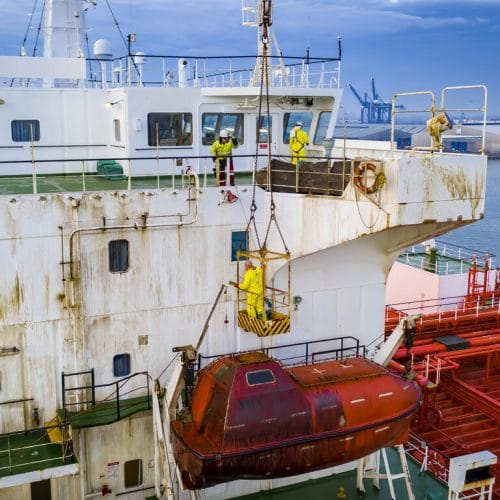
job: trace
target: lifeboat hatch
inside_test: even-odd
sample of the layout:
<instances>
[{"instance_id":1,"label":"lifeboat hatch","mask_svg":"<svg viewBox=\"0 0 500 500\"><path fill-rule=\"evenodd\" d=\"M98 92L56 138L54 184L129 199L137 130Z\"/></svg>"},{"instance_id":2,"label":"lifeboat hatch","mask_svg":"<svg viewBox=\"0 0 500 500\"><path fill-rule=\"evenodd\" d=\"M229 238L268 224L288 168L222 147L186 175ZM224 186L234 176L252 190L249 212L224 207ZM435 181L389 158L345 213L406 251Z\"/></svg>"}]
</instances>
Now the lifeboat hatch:
<instances>
[{"instance_id":1,"label":"lifeboat hatch","mask_svg":"<svg viewBox=\"0 0 500 500\"><path fill-rule=\"evenodd\" d=\"M239 286L237 295L238 307L238 327L245 331L254 333L260 337L265 337L290 332L290 254L274 252L264 248L252 251L237 251L238 263L237 274L238 284L245 276L244 261L258 262L262 271L262 286L263 293L256 299L261 302L256 308L257 314L253 313L248 302L248 296L256 295L249 291L245 292ZM266 272L269 261L284 260L287 266L287 289L281 289L266 285ZM263 313L259 314L260 309Z\"/></svg>"}]
</instances>

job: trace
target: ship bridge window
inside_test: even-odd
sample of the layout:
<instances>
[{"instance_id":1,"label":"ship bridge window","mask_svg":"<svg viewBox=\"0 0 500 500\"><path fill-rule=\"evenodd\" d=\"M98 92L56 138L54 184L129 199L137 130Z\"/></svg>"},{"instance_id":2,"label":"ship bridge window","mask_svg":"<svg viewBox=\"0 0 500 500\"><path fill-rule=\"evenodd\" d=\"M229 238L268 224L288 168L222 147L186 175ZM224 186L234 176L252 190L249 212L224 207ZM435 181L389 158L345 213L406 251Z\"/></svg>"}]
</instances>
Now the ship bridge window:
<instances>
[{"instance_id":1,"label":"ship bridge window","mask_svg":"<svg viewBox=\"0 0 500 500\"><path fill-rule=\"evenodd\" d=\"M315 134L314 139L314 144L322 145L324 140L326 136L327 131L329 122L330 122L331 112L321 112L319 116L318 123Z\"/></svg>"},{"instance_id":2,"label":"ship bridge window","mask_svg":"<svg viewBox=\"0 0 500 500\"><path fill-rule=\"evenodd\" d=\"M257 128L257 133L256 135L258 139L258 143L267 143L272 141L272 119L268 120L269 116L262 116L258 119Z\"/></svg>"},{"instance_id":3,"label":"ship bridge window","mask_svg":"<svg viewBox=\"0 0 500 500\"><path fill-rule=\"evenodd\" d=\"M109 242L108 246L109 268L110 273L121 273L126 272L129 268L129 244L128 240L120 239L122 240L113 240Z\"/></svg>"},{"instance_id":4,"label":"ship bridge window","mask_svg":"<svg viewBox=\"0 0 500 500\"><path fill-rule=\"evenodd\" d=\"M124 463L124 484L125 488L128 488L140 486L143 482L143 476L142 459L134 459L136 460L131 460Z\"/></svg>"},{"instance_id":5,"label":"ship bridge window","mask_svg":"<svg viewBox=\"0 0 500 500\"><path fill-rule=\"evenodd\" d=\"M244 256L238 257L237 252L247 252L248 246L249 235L248 231L233 231L231 234L231 261L234 262L240 260L240 261L248 259Z\"/></svg>"},{"instance_id":6,"label":"ship bridge window","mask_svg":"<svg viewBox=\"0 0 500 500\"><path fill-rule=\"evenodd\" d=\"M260 370L246 373L247 384L250 386L260 385L265 384L274 383L276 380L272 371L268 369L264 370Z\"/></svg>"},{"instance_id":7,"label":"ship bridge window","mask_svg":"<svg viewBox=\"0 0 500 500\"><path fill-rule=\"evenodd\" d=\"M192 125L192 113L148 113L148 146L189 146L193 144Z\"/></svg>"},{"instance_id":8,"label":"ship bridge window","mask_svg":"<svg viewBox=\"0 0 500 500\"><path fill-rule=\"evenodd\" d=\"M244 137L243 114L239 113L204 113L202 116L202 145L210 145L218 139L221 131L225 129L231 135L238 139L239 144L244 144Z\"/></svg>"},{"instance_id":9,"label":"ship bridge window","mask_svg":"<svg viewBox=\"0 0 500 500\"><path fill-rule=\"evenodd\" d=\"M35 142L40 140L40 124L38 120L12 120L11 123L11 128L12 140L15 142Z\"/></svg>"},{"instance_id":10,"label":"ship bridge window","mask_svg":"<svg viewBox=\"0 0 500 500\"><path fill-rule=\"evenodd\" d=\"M302 122L303 126L303 130L309 134L311 126L313 113L311 112L290 112L284 114L283 120L283 139L284 143L289 144L290 132L295 125L298 121Z\"/></svg>"}]
</instances>

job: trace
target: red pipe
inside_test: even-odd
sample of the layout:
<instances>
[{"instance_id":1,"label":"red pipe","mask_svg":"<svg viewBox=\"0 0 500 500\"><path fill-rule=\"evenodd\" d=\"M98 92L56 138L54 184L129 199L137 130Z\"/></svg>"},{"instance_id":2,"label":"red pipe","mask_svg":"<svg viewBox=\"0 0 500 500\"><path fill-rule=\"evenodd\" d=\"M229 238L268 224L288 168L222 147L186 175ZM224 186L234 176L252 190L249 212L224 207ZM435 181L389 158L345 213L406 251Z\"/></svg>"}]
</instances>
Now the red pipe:
<instances>
[{"instance_id":1,"label":"red pipe","mask_svg":"<svg viewBox=\"0 0 500 500\"><path fill-rule=\"evenodd\" d=\"M447 346L439 342L434 342L414 347L410 349L402 348L398 349L393 358L395 360L408 358L412 354L416 356L423 356L427 354L432 354L448 352ZM464 335L459 336L468 341L469 345L468 349L477 347L490 346L500 343L500 334L484 335L484 331L483 335L476 338L470 335L467 339ZM448 351L452 353L456 351Z\"/></svg>"},{"instance_id":2,"label":"red pipe","mask_svg":"<svg viewBox=\"0 0 500 500\"><path fill-rule=\"evenodd\" d=\"M406 374L406 368L402 365L393 360L390 360L387 366L399 372L404 375ZM415 381L423 388L425 388L429 382L427 378L422 375L418 374L415 377Z\"/></svg>"}]
</instances>

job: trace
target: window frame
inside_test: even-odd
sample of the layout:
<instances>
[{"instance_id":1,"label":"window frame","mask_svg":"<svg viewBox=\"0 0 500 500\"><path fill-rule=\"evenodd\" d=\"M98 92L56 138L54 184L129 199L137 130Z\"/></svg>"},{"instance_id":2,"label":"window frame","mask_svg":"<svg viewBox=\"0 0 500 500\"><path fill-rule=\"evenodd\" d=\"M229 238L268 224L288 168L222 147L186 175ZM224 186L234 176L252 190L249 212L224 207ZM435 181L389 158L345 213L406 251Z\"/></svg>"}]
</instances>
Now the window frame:
<instances>
[{"instance_id":1,"label":"window frame","mask_svg":"<svg viewBox=\"0 0 500 500\"><path fill-rule=\"evenodd\" d=\"M123 470L124 486L126 489L139 487L144 484L144 480L143 461L142 459L133 459L126 461L123 465ZM130 468L135 461L140 467L138 471L137 478L140 482L139 483L135 482L132 484L129 477L130 471L127 471L127 466ZM129 482L126 480L129 479ZM135 480L135 475L134 478Z\"/></svg>"},{"instance_id":2,"label":"window frame","mask_svg":"<svg viewBox=\"0 0 500 500\"><path fill-rule=\"evenodd\" d=\"M283 113L283 144L289 144L290 137L290 133L294 126L297 121L301 121L303 125L302 129L309 135L312 125L312 121L314 116L312 111L294 111L290 112Z\"/></svg>"},{"instance_id":3,"label":"window frame","mask_svg":"<svg viewBox=\"0 0 500 500\"><path fill-rule=\"evenodd\" d=\"M130 244L128 240L123 238L121 239L110 240L108 243L108 269L110 273L115 274L119 274L126 273L130 268ZM118 256L117 251L119 250L115 250L115 253L112 253L112 247L118 246L119 243L126 243L126 258L125 265L118 265L121 261L122 256ZM124 252L121 249L120 252Z\"/></svg>"},{"instance_id":4,"label":"window frame","mask_svg":"<svg viewBox=\"0 0 500 500\"><path fill-rule=\"evenodd\" d=\"M321 111L318 116L316 128L314 136L313 144L318 145L322 145L326 136L326 134L331 117L331 111ZM321 142L318 142L318 137L319 133L324 129L324 134L322 139ZM328 116L328 119L325 125L322 125L322 117L324 116Z\"/></svg>"},{"instance_id":5,"label":"window frame","mask_svg":"<svg viewBox=\"0 0 500 500\"><path fill-rule=\"evenodd\" d=\"M153 147L165 147L172 148L189 147L193 146L193 114L190 112L153 112L147 114L147 126L148 146ZM161 129L158 126L159 135L167 135L171 137L160 137L157 144L156 136L156 124L162 123L166 126ZM175 132L174 137L170 136ZM175 122L176 126L172 126Z\"/></svg>"},{"instance_id":6,"label":"window frame","mask_svg":"<svg viewBox=\"0 0 500 500\"><path fill-rule=\"evenodd\" d=\"M11 138L13 142L40 142L40 121L35 119L25 119L19 120L11 120ZM33 125L33 138L31 137L29 125Z\"/></svg>"},{"instance_id":7,"label":"window frame","mask_svg":"<svg viewBox=\"0 0 500 500\"><path fill-rule=\"evenodd\" d=\"M131 374L132 370L131 369L131 355L128 353L120 353L122 354L117 354L113 356L113 376L117 378L122 377L126 377ZM118 363L124 363L127 373L118 371L123 367ZM125 362L121 360L126 360Z\"/></svg>"},{"instance_id":8,"label":"window frame","mask_svg":"<svg viewBox=\"0 0 500 500\"><path fill-rule=\"evenodd\" d=\"M244 131L244 121L245 116L244 113L230 113L210 112L202 113L201 126L202 145L207 146L211 146L219 137L221 130L225 129L229 131L230 134L237 138L240 145L244 144L244 140L245 136ZM206 124L206 119L211 116L215 118L210 125L213 130L213 138L207 139ZM232 116L237 117L233 128L231 123L226 123L227 119Z\"/></svg>"},{"instance_id":9,"label":"window frame","mask_svg":"<svg viewBox=\"0 0 500 500\"><path fill-rule=\"evenodd\" d=\"M238 259L236 254L238 250L243 252L247 252L249 247L249 231L243 230L235 230L231 232L231 262L236 262L240 261L241 262L248 259L246 257L242 256ZM243 239L243 235L245 235L245 243L244 248L240 248L240 246L235 245L240 243ZM235 237L237 235L241 236L237 241Z\"/></svg>"},{"instance_id":10,"label":"window frame","mask_svg":"<svg viewBox=\"0 0 500 500\"><path fill-rule=\"evenodd\" d=\"M267 144L272 142L272 134L273 136L272 127L272 116L264 115L256 118L256 140L258 144ZM263 134L268 134L269 138L265 140L261 140L261 135L265 135ZM263 123L265 119L267 121L266 125L267 125L265 129ZM262 130L266 130L263 132Z\"/></svg>"},{"instance_id":11,"label":"window frame","mask_svg":"<svg viewBox=\"0 0 500 500\"><path fill-rule=\"evenodd\" d=\"M267 368L268 369L264 369L251 371L246 372L245 375L246 382L249 387L253 387L263 385L272 384L276 383L276 378L273 371L271 369ZM257 373L267 373L271 374L272 380L267 380L262 382L250 383L249 379L249 375L259 374Z\"/></svg>"},{"instance_id":12,"label":"window frame","mask_svg":"<svg viewBox=\"0 0 500 500\"><path fill-rule=\"evenodd\" d=\"M116 118L114 119L113 120L113 127L114 137L114 141L120 143L121 141L121 123L120 119Z\"/></svg>"}]
</instances>

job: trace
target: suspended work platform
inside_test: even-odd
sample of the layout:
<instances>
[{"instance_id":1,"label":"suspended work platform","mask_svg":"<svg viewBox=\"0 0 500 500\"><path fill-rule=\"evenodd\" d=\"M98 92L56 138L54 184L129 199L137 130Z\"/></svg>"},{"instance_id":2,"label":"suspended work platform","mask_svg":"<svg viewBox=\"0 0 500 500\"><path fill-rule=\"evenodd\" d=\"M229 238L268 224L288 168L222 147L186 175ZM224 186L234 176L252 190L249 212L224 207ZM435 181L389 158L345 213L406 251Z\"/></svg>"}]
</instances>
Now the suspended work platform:
<instances>
[{"instance_id":1,"label":"suspended work platform","mask_svg":"<svg viewBox=\"0 0 500 500\"><path fill-rule=\"evenodd\" d=\"M241 274L240 266L246 260L250 260L255 263L258 262L263 272L262 296L258 296L257 300L262 301L262 307L265 314L255 317L249 311L247 302L248 296L252 292L244 292L238 288L238 327L248 332L254 332L258 337L263 337L290 332L290 254L274 252L265 248L246 252L240 251L237 252L238 260L238 281L239 283ZM286 262L288 274L287 279L287 289L285 290L266 285L266 269L269 261L282 260Z\"/></svg>"}]
</instances>

